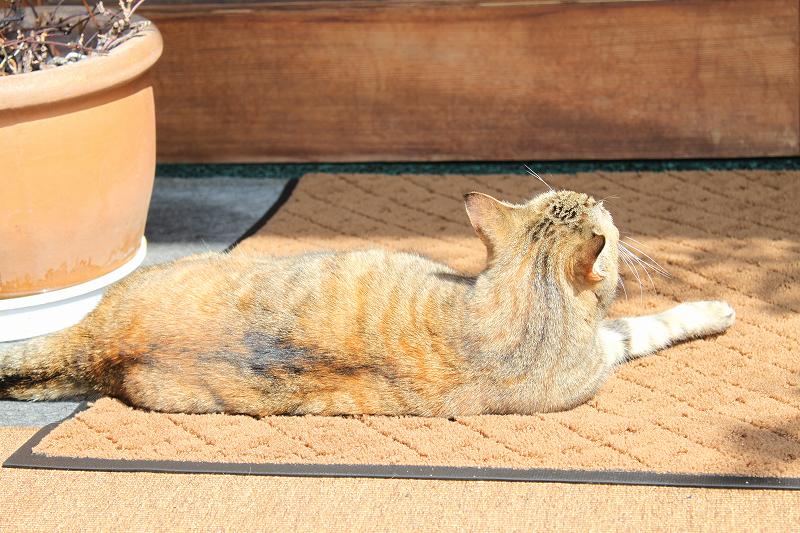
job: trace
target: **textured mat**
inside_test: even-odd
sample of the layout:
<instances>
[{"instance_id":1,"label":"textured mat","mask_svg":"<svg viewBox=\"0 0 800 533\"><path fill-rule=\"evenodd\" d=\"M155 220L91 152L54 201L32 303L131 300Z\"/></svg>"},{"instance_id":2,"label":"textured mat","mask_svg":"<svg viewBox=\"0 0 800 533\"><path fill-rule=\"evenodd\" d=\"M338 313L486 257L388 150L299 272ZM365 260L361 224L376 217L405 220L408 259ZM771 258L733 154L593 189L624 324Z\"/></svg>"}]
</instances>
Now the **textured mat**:
<instances>
[{"instance_id":1,"label":"textured mat","mask_svg":"<svg viewBox=\"0 0 800 533\"><path fill-rule=\"evenodd\" d=\"M606 203L622 232L631 234L672 273L672 278L648 280L641 295L637 283L627 283L628 300L622 297L613 310L614 315L649 313L688 299L726 298L737 310L738 323L725 335L680 346L622 367L593 400L571 411L535 416L477 416L455 420L373 417L341 418L305 417L271 417L262 420L220 415L165 415L132 410L113 400L103 399L31 444L30 462L49 467L90 468L92 459L108 468L157 470L172 461L191 462L198 471L221 471L209 464L413 465L524 469L562 469L585 476L579 480L668 483L672 473L773 477L768 486L797 485L800 474L800 314L800 289L796 288L800 262L800 218L794 206L800 201L800 173L741 172L603 173L552 176L552 184L610 198ZM462 193L477 189L514 202L542 189L539 183L521 176L429 176L311 175L303 177L289 200L257 234L243 242L237 250L285 254L320 248L384 247L419 251L471 273L480 269L484 252L467 223L461 202ZM611 469L640 474L616 479L592 476ZM677 484L715 484L707 478L692 478ZM734 478L729 485L746 485L753 480ZM339 476L342 467L316 471ZM389 470L387 474L402 475L402 469Z\"/></svg>"}]
</instances>

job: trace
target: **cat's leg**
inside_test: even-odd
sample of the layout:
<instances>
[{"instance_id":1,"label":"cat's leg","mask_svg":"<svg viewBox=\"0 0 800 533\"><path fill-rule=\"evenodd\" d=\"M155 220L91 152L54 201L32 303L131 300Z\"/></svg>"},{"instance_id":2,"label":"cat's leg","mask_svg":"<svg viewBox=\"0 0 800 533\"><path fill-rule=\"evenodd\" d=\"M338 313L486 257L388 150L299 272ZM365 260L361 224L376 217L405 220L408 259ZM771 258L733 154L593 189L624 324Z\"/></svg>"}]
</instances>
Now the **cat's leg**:
<instances>
[{"instance_id":1,"label":"cat's leg","mask_svg":"<svg viewBox=\"0 0 800 533\"><path fill-rule=\"evenodd\" d=\"M613 366L634 358L645 356L684 340L720 333L729 328L735 322L735 312L730 305L722 301L700 301L680 304L659 314L602 321L599 333L599 340L608 364Z\"/></svg>"}]
</instances>

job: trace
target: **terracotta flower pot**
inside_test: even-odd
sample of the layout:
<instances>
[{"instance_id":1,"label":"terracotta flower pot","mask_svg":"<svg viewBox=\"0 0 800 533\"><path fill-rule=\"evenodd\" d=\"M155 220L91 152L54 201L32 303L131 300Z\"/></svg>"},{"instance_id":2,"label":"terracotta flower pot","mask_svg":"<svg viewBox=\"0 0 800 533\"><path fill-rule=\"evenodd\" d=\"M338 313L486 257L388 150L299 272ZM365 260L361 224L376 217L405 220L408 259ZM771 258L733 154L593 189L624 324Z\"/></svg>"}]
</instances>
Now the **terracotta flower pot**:
<instances>
[{"instance_id":1,"label":"terracotta flower pot","mask_svg":"<svg viewBox=\"0 0 800 533\"><path fill-rule=\"evenodd\" d=\"M144 257L144 229L153 183L155 167L155 123L153 90L147 74L162 52L162 38L154 26L105 54L56 68L0 78L0 145L3 149L0 164L0 341L33 336L65 327L81 319L99 300L103 288L135 269Z\"/></svg>"}]
</instances>

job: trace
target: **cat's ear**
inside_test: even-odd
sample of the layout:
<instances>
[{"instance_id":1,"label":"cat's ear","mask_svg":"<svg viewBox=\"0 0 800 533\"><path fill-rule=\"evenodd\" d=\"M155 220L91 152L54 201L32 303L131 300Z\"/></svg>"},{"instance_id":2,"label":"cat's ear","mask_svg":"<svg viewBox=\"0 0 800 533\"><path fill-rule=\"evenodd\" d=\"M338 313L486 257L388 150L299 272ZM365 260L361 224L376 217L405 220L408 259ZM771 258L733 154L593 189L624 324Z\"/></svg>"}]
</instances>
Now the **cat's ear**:
<instances>
[{"instance_id":1,"label":"cat's ear","mask_svg":"<svg viewBox=\"0 0 800 533\"><path fill-rule=\"evenodd\" d=\"M508 233L511 222L511 211L515 208L511 205L500 201L486 194L476 192L472 192L464 195L466 210L471 224L477 234L485 244L491 261L495 247Z\"/></svg>"},{"instance_id":2,"label":"cat's ear","mask_svg":"<svg viewBox=\"0 0 800 533\"><path fill-rule=\"evenodd\" d=\"M573 265L573 270L574 278L583 283L594 284L603 280L608 274L605 264L607 254L603 253L605 246L606 240L603 235L594 235L581 245L577 251Z\"/></svg>"}]
</instances>

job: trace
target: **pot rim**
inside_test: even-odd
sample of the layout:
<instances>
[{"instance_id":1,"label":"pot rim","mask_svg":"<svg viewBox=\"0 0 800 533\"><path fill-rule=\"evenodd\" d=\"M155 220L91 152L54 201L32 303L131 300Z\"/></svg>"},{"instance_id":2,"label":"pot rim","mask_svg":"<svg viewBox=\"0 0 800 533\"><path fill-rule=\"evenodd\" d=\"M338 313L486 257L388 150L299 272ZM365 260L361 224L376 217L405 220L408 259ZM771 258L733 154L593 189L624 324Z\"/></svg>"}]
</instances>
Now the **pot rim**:
<instances>
[{"instance_id":1,"label":"pot rim","mask_svg":"<svg viewBox=\"0 0 800 533\"><path fill-rule=\"evenodd\" d=\"M0 111L18 109L63 101L101 91L121 85L139 76L149 69L159 58L163 49L162 35L151 22L141 33L112 49L105 55L96 56L46 70L0 77ZM148 19L135 15L134 20L143 21Z\"/></svg>"}]
</instances>

